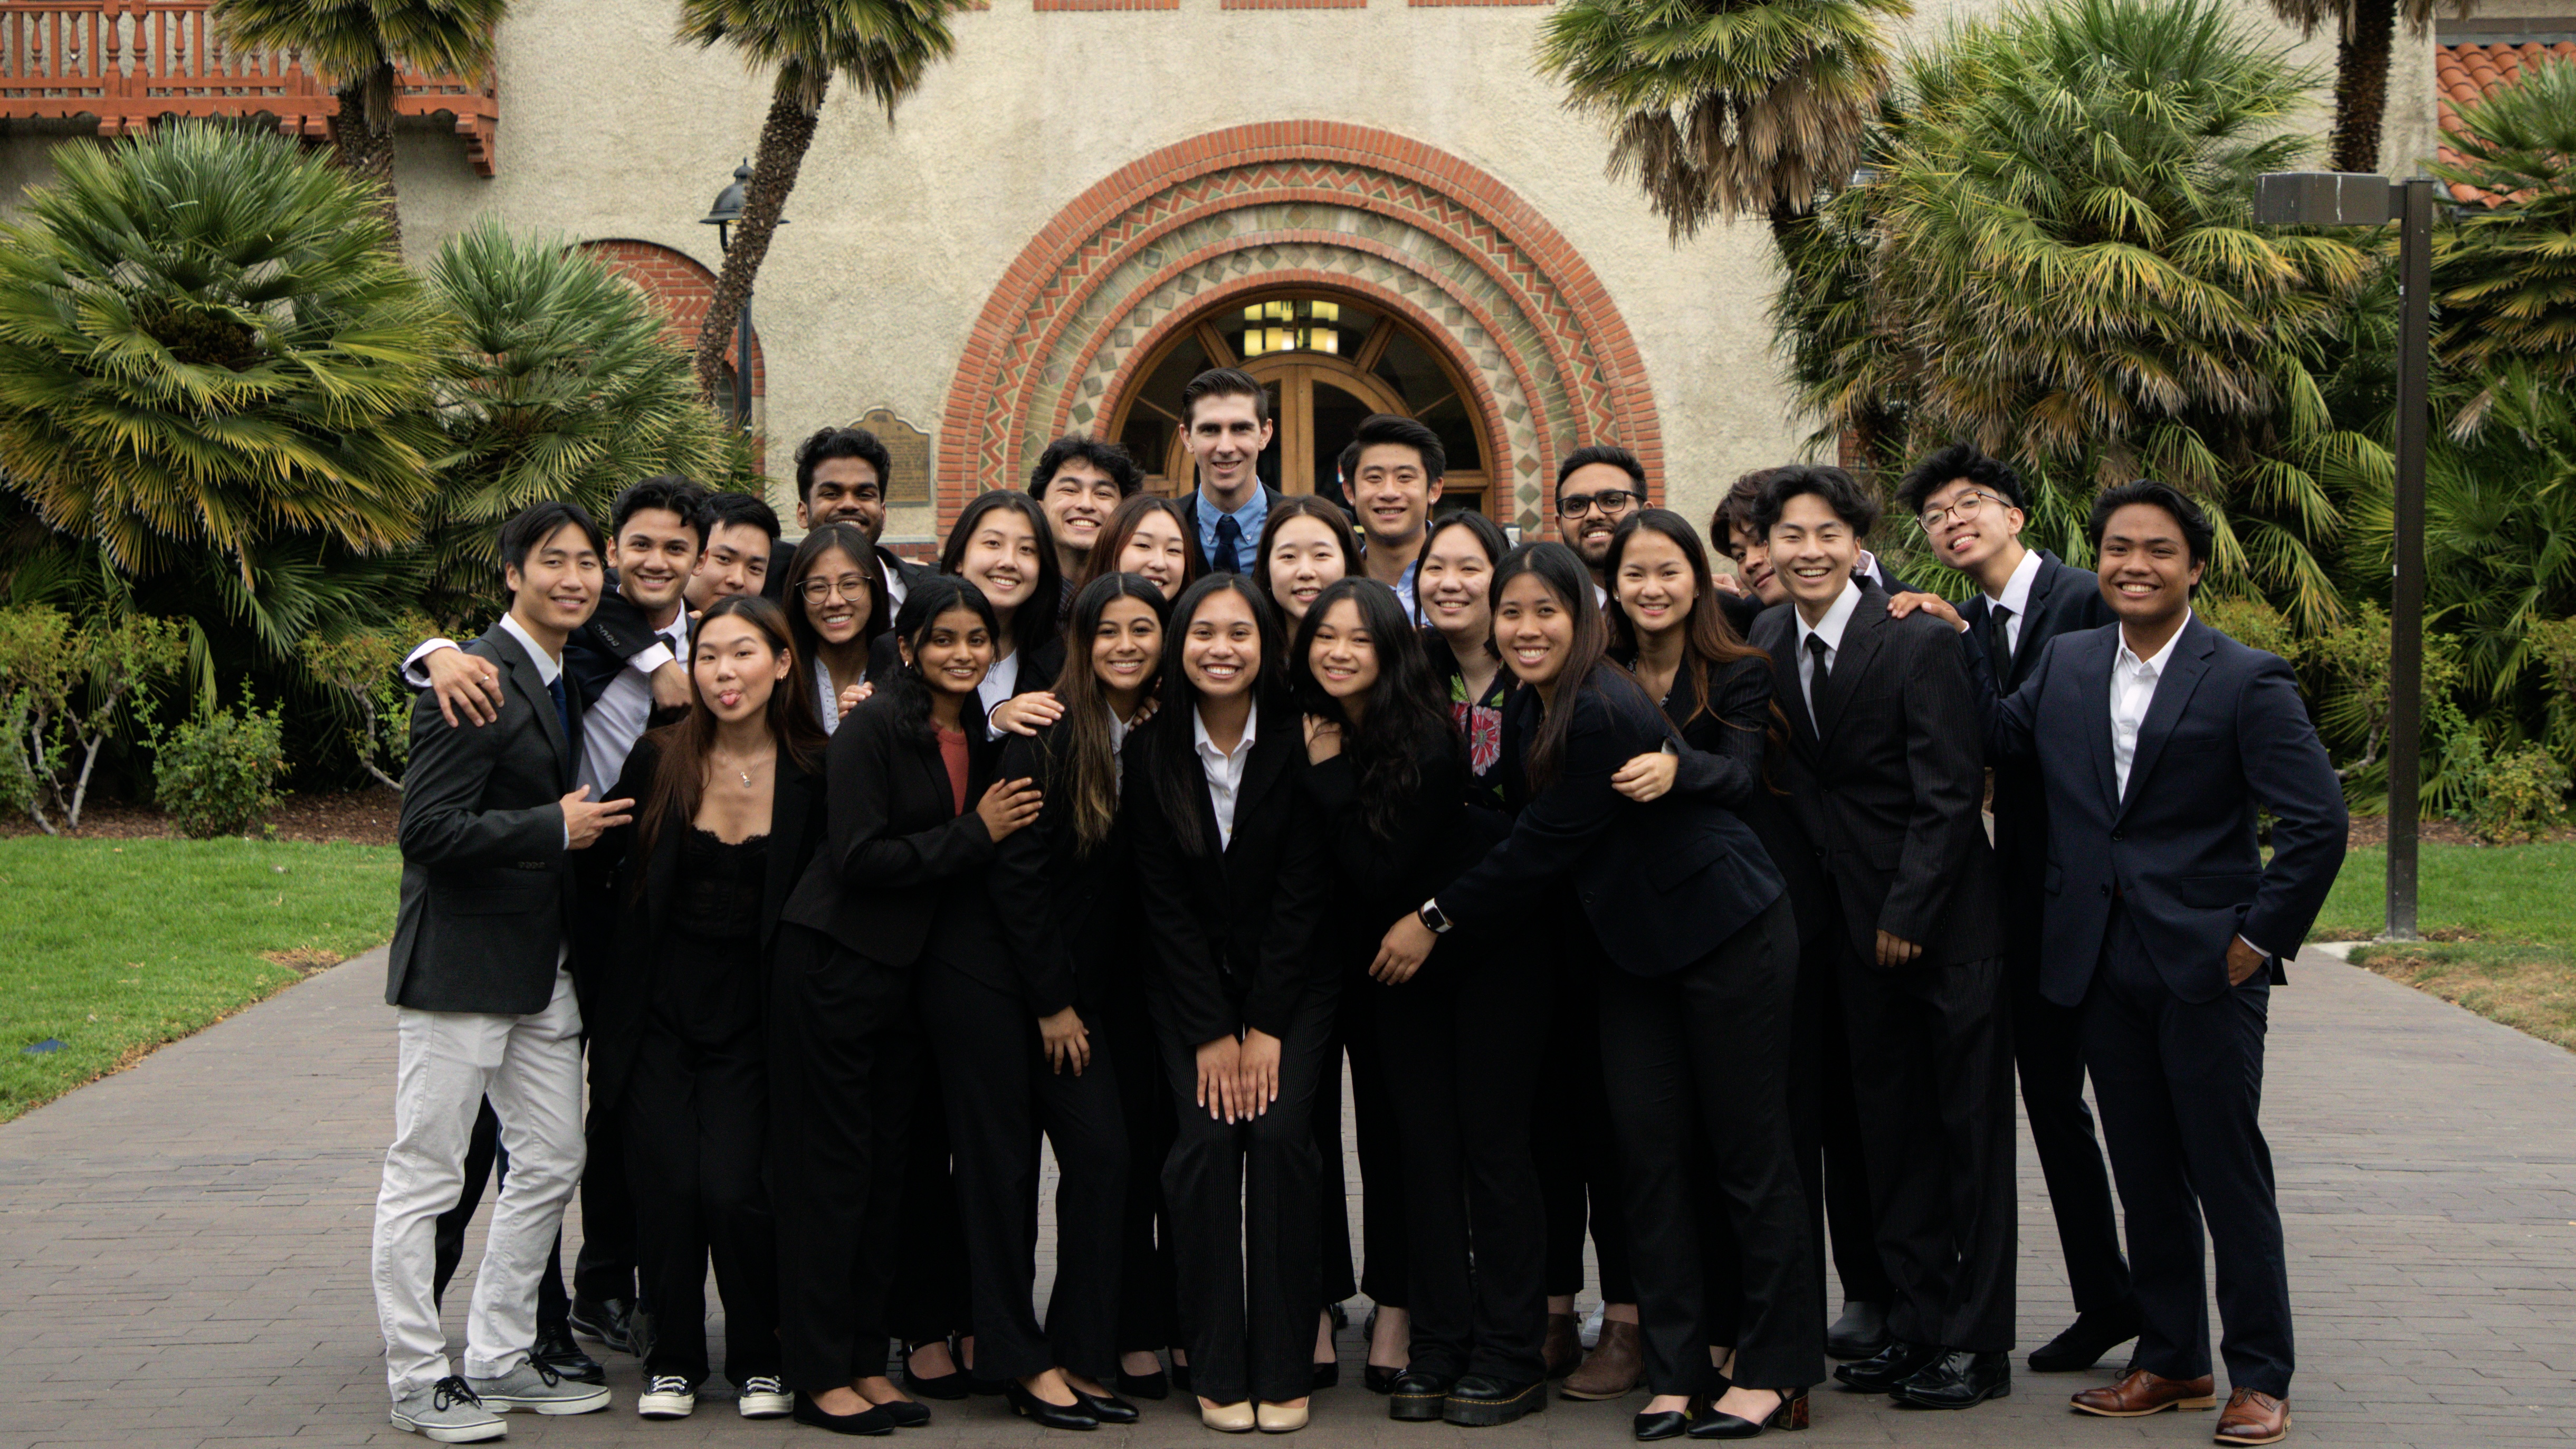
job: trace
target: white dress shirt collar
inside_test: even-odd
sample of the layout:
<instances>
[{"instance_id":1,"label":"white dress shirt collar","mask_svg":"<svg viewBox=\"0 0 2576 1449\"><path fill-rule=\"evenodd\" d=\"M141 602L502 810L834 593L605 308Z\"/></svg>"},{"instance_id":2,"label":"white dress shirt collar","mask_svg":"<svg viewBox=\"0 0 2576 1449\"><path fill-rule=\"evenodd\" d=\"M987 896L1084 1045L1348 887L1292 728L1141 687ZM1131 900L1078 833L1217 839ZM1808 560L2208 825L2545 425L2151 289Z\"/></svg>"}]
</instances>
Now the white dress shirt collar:
<instances>
[{"instance_id":1,"label":"white dress shirt collar","mask_svg":"<svg viewBox=\"0 0 2576 1449\"><path fill-rule=\"evenodd\" d=\"M1240 741L1232 752L1222 751L1214 744L1206 728L1203 715L1193 708L1193 737L1195 751L1207 777L1211 803L1220 830L1221 848L1230 848L1237 803L1248 759L1256 740L1258 708L1247 712Z\"/></svg>"},{"instance_id":2,"label":"white dress shirt collar","mask_svg":"<svg viewBox=\"0 0 2576 1449\"><path fill-rule=\"evenodd\" d=\"M1860 602L1861 592L1859 585L1847 578L1844 588L1818 624L1810 627L1802 615L1793 610L1798 626L1798 648L1804 652L1806 639L1810 634L1821 636L1828 650L1839 652L1841 639Z\"/></svg>"},{"instance_id":3,"label":"white dress shirt collar","mask_svg":"<svg viewBox=\"0 0 2576 1449\"><path fill-rule=\"evenodd\" d=\"M500 620L500 628L519 642L536 665L540 673L542 683L551 686L562 672L561 658L542 647L511 613L505 613Z\"/></svg>"},{"instance_id":4,"label":"white dress shirt collar","mask_svg":"<svg viewBox=\"0 0 2576 1449\"><path fill-rule=\"evenodd\" d=\"M2023 556L2008 579L1999 595L1990 596L1993 603L2010 610L2014 620L2027 616L2030 592L2040 571L2042 560L2037 550L2025 549Z\"/></svg>"},{"instance_id":5,"label":"white dress shirt collar","mask_svg":"<svg viewBox=\"0 0 2576 1449\"><path fill-rule=\"evenodd\" d=\"M2126 638L2125 629L2121 633L2114 669L2141 666L2152 679L2159 679L2193 617L2192 612L2187 608L2182 621L2165 643L2153 656L2142 660L2133 652Z\"/></svg>"}]
</instances>

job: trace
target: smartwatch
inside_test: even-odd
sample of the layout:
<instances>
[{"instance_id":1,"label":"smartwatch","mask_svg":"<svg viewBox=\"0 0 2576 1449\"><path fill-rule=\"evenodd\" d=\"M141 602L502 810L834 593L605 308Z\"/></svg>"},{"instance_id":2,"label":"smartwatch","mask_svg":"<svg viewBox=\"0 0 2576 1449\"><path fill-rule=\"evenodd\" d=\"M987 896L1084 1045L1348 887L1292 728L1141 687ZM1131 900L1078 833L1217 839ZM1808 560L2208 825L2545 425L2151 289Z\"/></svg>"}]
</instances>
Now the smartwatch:
<instances>
[{"instance_id":1,"label":"smartwatch","mask_svg":"<svg viewBox=\"0 0 2576 1449\"><path fill-rule=\"evenodd\" d=\"M1422 923L1436 934L1447 934L1455 924L1441 910L1435 898L1424 901L1417 914Z\"/></svg>"}]
</instances>

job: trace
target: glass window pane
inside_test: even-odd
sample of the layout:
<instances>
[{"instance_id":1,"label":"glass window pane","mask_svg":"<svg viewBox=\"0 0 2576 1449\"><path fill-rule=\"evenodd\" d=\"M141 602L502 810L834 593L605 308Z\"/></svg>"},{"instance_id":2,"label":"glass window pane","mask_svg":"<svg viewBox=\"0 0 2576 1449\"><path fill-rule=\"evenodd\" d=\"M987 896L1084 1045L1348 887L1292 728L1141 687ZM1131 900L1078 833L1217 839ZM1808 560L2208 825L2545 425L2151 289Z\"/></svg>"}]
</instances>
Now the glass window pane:
<instances>
[{"instance_id":1,"label":"glass window pane","mask_svg":"<svg viewBox=\"0 0 2576 1449\"><path fill-rule=\"evenodd\" d=\"M1472 471L1485 467L1468 404L1456 391L1445 370L1410 332L1398 331L1384 349L1373 374L1405 400L1408 410L1440 437L1449 470Z\"/></svg>"},{"instance_id":2,"label":"glass window pane","mask_svg":"<svg viewBox=\"0 0 2576 1449\"><path fill-rule=\"evenodd\" d=\"M1378 319L1375 311L1343 300L1281 298L1245 304L1228 310L1215 323L1238 355L1245 360L1286 352L1304 352L1346 357L1355 355Z\"/></svg>"}]
</instances>

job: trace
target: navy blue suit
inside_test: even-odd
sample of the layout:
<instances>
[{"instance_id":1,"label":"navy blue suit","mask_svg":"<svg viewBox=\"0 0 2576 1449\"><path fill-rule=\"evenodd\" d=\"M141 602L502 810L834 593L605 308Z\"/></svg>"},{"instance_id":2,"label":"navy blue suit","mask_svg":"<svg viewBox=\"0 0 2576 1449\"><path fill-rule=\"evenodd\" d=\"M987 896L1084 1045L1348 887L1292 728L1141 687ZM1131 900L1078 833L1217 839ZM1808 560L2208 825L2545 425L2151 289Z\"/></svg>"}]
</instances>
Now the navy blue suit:
<instances>
[{"instance_id":1,"label":"navy blue suit","mask_svg":"<svg viewBox=\"0 0 2576 1449\"><path fill-rule=\"evenodd\" d=\"M2259 1128L2261 1068L2269 990L2281 977L2277 966L2230 987L2226 951L2238 935L2270 952L2298 949L2340 869L2349 824L2340 786L2284 660L2231 641L2195 617L2187 620L2151 696L2125 791L2117 783L2109 699L2121 632L2116 624L2051 640L2012 695L1992 700L1987 741L1996 759L2035 761L2048 812L2039 990L2050 1002L2082 1009L2083 1041L2126 1214L2135 1288L2144 1320L2136 1365L2165 1377L2192 1378L2210 1372L2201 1224L2215 1244L2230 1384L2285 1398L2294 1361L2282 1235L2268 1147ZM2274 815L2268 866L2256 839L2257 803ZM1973 663L1990 692L1993 678L1980 653Z\"/></svg>"}]
</instances>

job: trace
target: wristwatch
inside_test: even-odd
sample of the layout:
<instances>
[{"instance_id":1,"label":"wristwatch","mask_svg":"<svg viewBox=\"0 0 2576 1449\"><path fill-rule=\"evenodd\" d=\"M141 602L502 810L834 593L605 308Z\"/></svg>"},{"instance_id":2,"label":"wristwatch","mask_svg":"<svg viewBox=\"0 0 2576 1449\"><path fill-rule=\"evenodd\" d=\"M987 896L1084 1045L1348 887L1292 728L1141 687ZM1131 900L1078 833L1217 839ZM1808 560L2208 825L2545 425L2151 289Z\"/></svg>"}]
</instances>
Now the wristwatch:
<instances>
[{"instance_id":1,"label":"wristwatch","mask_svg":"<svg viewBox=\"0 0 2576 1449\"><path fill-rule=\"evenodd\" d=\"M1436 934L1447 934L1455 925L1440 908L1435 898L1424 901L1417 913L1418 917L1425 926Z\"/></svg>"}]
</instances>

